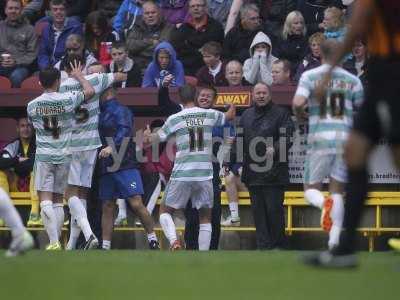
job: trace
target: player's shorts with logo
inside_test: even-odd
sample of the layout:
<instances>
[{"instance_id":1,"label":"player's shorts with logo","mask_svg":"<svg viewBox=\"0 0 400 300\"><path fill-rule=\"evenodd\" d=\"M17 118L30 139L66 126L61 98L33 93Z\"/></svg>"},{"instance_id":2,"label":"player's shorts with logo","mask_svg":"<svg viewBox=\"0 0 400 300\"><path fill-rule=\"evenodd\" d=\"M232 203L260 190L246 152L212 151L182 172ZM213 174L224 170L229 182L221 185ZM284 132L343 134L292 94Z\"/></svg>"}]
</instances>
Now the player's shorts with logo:
<instances>
[{"instance_id":1,"label":"player's shorts with logo","mask_svg":"<svg viewBox=\"0 0 400 300\"><path fill-rule=\"evenodd\" d=\"M67 184L67 180L70 166L70 162L65 163L61 164L55 164L39 161L35 161L34 173L35 187L36 191L51 192L60 194L64 194Z\"/></svg>"},{"instance_id":2,"label":"player's shorts with logo","mask_svg":"<svg viewBox=\"0 0 400 300\"><path fill-rule=\"evenodd\" d=\"M366 86L366 96L358 114L355 116L354 125L354 129L369 138L373 143L377 143L380 138L384 138L388 139L389 143L400 144L400 79L400 59L392 60L382 60L374 59L369 62L367 78L368 82Z\"/></svg>"},{"instance_id":3,"label":"player's shorts with logo","mask_svg":"<svg viewBox=\"0 0 400 300\"><path fill-rule=\"evenodd\" d=\"M99 186L99 197L102 201L115 200L119 198L122 199L127 199L134 196L139 195L143 195L143 186L141 176L137 169L126 169L113 173L109 173L105 174L100 177Z\"/></svg>"},{"instance_id":4,"label":"player's shorts with logo","mask_svg":"<svg viewBox=\"0 0 400 300\"><path fill-rule=\"evenodd\" d=\"M213 188L212 179L204 181L186 181L170 180L167 185L164 193L163 202L165 205L173 208L178 209L186 207L187 203L190 199L192 203L192 207L197 209L204 208L213 208Z\"/></svg>"},{"instance_id":5,"label":"player's shorts with logo","mask_svg":"<svg viewBox=\"0 0 400 300\"><path fill-rule=\"evenodd\" d=\"M90 188L91 186L93 174L96 162L97 154L97 149L92 150L73 152L72 155L72 160L70 165L70 169L68 177L68 184L78 186Z\"/></svg>"},{"instance_id":6,"label":"player's shorts with logo","mask_svg":"<svg viewBox=\"0 0 400 300\"><path fill-rule=\"evenodd\" d=\"M327 177L331 177L336 180L343 183L347 181L347 170L341 153L333 154L320 153L312 151L307 151L304 167L304 184L313 184L322 182Z\"/></svg>"}]
</instances>

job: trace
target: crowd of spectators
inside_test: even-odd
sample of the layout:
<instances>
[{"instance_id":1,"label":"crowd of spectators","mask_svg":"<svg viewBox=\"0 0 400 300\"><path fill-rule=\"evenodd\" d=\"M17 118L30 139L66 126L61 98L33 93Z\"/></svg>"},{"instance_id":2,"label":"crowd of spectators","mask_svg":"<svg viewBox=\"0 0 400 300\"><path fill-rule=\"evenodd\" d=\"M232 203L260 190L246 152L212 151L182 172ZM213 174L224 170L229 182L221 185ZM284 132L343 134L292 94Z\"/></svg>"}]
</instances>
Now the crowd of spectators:
<instances>
[{"instance_id":1,"label":"crowd of spectators","mask_svg":"<svg viewBox=\"0 0 400 300\"><path fill-rule=\"evenodd\" d=\"M66 0L2 0L0 4L1 17L0 26L0 76L8 77L14 87L19 87L25 79L50 66L63 70L63 59L71 53L82 55L85 61L85 73L90 64L97 61L110 70L129 72L129 79L120 87L157 87L161 85L182 86L188 76L196 77L199 85L227 86L250 85L263 82L269 85L295 83L303 72L320 65L319 46L324 39L342 40L346 31L346 17L353 1L323 0L276 0L254 1L232 0L179 0L175 1L159 0L70 1ZM367 55L364 41L360 41L344 63L344 68L361 77L365 76Z\"/></svg>"}]
</instances>

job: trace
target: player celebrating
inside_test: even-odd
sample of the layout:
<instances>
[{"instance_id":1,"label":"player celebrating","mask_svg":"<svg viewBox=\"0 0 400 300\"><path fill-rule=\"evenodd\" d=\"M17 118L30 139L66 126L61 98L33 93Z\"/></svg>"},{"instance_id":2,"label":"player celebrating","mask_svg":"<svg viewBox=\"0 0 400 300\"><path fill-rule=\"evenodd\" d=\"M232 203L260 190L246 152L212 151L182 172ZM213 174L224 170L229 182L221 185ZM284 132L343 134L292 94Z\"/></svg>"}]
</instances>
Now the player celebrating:
<instances>
[{"instance_id":1,"label":"player celebrating","mask_svg":"<svg viewBox=\"0 0 400 300\"><path fill-rule=\"evenodd\" d=\"M302 118L306 105L309 110L309 129L307 145L307 153L305 161L304 180L305 200L312 205L322 209L321 225L324 230L329 232L328 248L332 249L338 245L344 215L343 195L344 183L346 179L346 169L343 159L344 144L352 125L354 108L360 105L363 99L363 89L360 79L339 67L334 69L326 97L320 101L315 98L314 89L319 79L328 70L334 52L339 44L333 40L328 40L321 44L321 53L323 65L302 74L293 102L293 109L298 118ZM323 180L329 175L329 188L330 196L325 199L321 191Z\"/></svg>"},{"instance_id":2,"label":"player celebrating","mask_svg":"<svg viewBox=\"0 0 400 300\"><path fill-rule=\"evenodd\" d=\"M355 4L347 35L343 43L332 59L332 65L325 76L316 92L318 97L323 96L334 72L334 68L351 49L356 39L363 35L368 35L369 64L367 77L368 83L367 97L355 119L353 129L350 134L345 151L345 157L348 169L348 178L349 182L346 186L346 202L343 226L347 230L341 233L339 246L332 250L307 257L306 263L326 267L353 267L357 265L357 261L354 252L356 229L360 221L364 201L367 195L367 185L368 181L367 164L369 154L380 137L384 136L390 143L397 167L400 167L400 126L399 122L400 108L398 100L400 93L399 83L400 79L400 45L399 41L400 31L400 2L388 0L375 1L371 0L357 0ZM388 243L395 249L400 250L400 241L392 238Z\"/></svg>"},{"instance_id":3,"label":"player celebrating","mask_svg":"<svg viewBox=\"0 0 400 300\"><path fill-rule=\"evenodd\" d=\"M185 207L190 198L193 206L199 210L200 223L199 238L199 250L209 250L212 230L211 223L211 209L213 205L213 188L212 179L213 175L212 160L212 127L224 125L225 121L235 118L235 108L232 104L225 114L215 110L196 107L195 100L196 90L194 86L186 85L178 89L182 105L184 110L169 117L161 129L151 135L149 127L145 132L145 139L153 142L158 140L165 141L174 134L176 139L177 151L173 169L170 180L167 185L160 209L160 223L164 232L170 243L171 250L180 250L181 246L176 234L176 229L172 217L174 211Z\"/></svg>"},{"instance_id":4,"label":"player celebrating","mask_svg":"<svg viewBox=\"0 0 400 300\"><path fill-rule=\"evenodd\" d=\"M20 216L15 208L12 204L11 200L5 191L0 187L0 216L5 222L8 227L10 227L12 236L12 240L8 250L5 255L8 257L12 257L21 254L30 249L34 246L34 242L32 237L30 233L24 227Z\"/></svg>"},{"instance_id":5,"label":"player celebrating","mask_svg":"<svg viewBox=\"0 0 400 300\"><path fill-rule=\"evenodd\" d=\"M43 70L39 73L39 80L44 89L44 93L40 96L28 103L27 111L29 118L33 124L36 134L36 141L37 145L35 157L35 187L38 193L40 203L42 219L50 241L47 250L60 250L61 246L59 242L59 237L64 220L63 197L66 185L71 157L70 145L75 111L86 99L90 99L94 94L94 90L90 83L83 76L80 63L73 63L71 66L71 75L81 84L83 92L75 92L59 93L60 81L60 71L54 68L50 68Z\"/></svg>"},{"instance_id":6,"label":"player celebrating","mask_svg":"<svg viewBox=\"0 0 400 300\"><path fill-rule=\"evenodd\" d=\"M86 210L86 201L88 193L88 189L90 188L97 155L97 148L101 147L101 142L98 131L99 97L101 93L115 82L126 80L126 74L121 73L97 74L85 76L95 90L95 95L86 103L81 105L76 111L74 129L72 133L71 142L72 160L70 166L66 196L70 210L72 219L70 239L67 245L68 250L75 249L77 240L81 229L85 237L86 242L83 248L85 250L97 248L98 244L98 240L93 233L88 220ZM74 61L79 61L83 66L83 57L71 53L64 58L63 63L69 78L61 83L60 90L61 93L72 91L77 91L82 88L79 82L71 76L71 68L67 67Z\"/></svg>"}]
</instances>

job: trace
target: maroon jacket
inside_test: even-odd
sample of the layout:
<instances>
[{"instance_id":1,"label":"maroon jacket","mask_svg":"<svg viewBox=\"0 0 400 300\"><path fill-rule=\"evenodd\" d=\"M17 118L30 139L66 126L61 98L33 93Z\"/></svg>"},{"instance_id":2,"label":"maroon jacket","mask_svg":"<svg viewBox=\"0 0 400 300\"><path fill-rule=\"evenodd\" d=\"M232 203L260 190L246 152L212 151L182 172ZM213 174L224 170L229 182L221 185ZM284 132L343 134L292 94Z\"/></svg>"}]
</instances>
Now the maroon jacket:
<instances>
[{"instance_id":1,"label":"maroon jacket","mask_svg":"<svg viewBox=\"0 0 400 300\"><path fill-rule=\"evenodd\" d=\"M222 66L220 71L215 78L209 73L209 70L207 66L204 66L200 68L196 74L196 78L198 79L198 86L227 86L228 84L227 80L225 78L225 69L226 63L222 62Z\"/></svg>"}]
</instances>

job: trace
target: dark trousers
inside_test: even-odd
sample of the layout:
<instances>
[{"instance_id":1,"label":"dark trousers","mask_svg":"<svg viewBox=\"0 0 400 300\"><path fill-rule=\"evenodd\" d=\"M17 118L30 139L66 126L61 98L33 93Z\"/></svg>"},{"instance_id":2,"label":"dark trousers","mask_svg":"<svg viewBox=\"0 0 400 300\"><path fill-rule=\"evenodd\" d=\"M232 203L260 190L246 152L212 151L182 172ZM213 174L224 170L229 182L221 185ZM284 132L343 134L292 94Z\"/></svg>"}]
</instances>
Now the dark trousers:
<instances>
[{"instance_id":1,"label":"dark trousers","mask_svg":"<svg viewBox=\"0 0 400 300\"><path fill-rule=\"evenodd\" d=\"M273 185L271 186L248 186L249 194L250 194L251 206L256 229L256 234L257 248L261 250L265 249L286 248L285 226L284 213L284 208L283 204L284 200L284 185Z\"/></svg>"},{"instance_id":2,"label":"dark trousers","mask_svg":"<svg viewBox=\"0 0 400 300\"><path fill-rule=\"evenodd\" d=\"M189 201L187 206L184 212L186 220L185 227L185 239L186 249L191 250L198 250L199 220L199 215L198 210L192 207L191 201ZM212 233L210 246L210 250L217 250L218 248L221 228L220 224L221 220L221 192L219 183L213 180L214 200L212 211L211 226L212 224Z\"/></svg>"}]
</instances>

